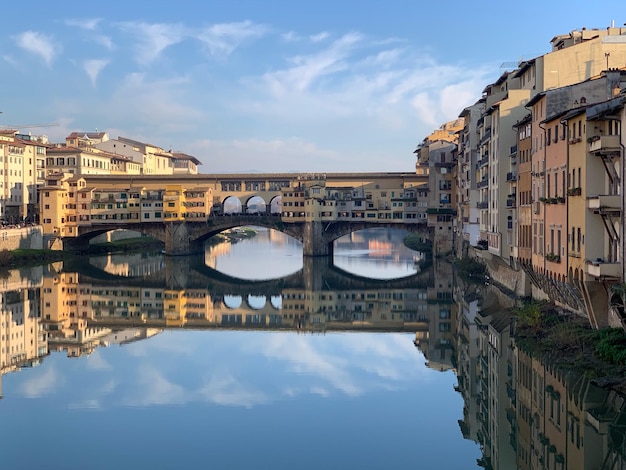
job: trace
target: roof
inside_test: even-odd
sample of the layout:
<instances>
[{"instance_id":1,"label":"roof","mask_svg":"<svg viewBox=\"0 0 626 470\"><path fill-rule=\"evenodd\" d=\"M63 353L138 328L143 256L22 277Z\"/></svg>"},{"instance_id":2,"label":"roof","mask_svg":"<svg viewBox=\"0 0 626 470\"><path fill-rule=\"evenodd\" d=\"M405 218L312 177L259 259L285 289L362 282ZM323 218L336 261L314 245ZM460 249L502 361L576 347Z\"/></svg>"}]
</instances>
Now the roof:
<instances>
[{"instance_id":1,"label":"roof","mask_svg":"<svg viewBox=\"0 0 626 470\"><path fill-rule=\"evenodd\" d=\"M152 147L158 149L162 149L160 146L135 140L121 136L117 136L119 141L139 146L147 146Z\"/></svg>"},{"instance_id":2,"label":"roof","mask_svg":"<svg viewBox=\"0 0 626 470\"><path fill-rule=\"evenodd\" d=\"M512 77L517 78L521 76L530 68L535 64L536 60L537 59L529 59L531 60L524 61L519 64L518 68L514 73Z\"/></svg>"},{"instance_id":3,"label":"roof","mask_svg":"<svg viewBox=\"0 0 626 470\"><path fill-rule=\"evenodd\" d=\"M549 116L540 123L547 123L555 120L556 119L560 118L569 113L570 109L566 109L559 112L553 114Z\"/></svg>"},{"instance_id":4,"label":"roof","mask_svg":"<svg viewBox=\"0 0 626 470\"><path fill-rule=\"evenodd\" d=\"M562 117L562 121L565 121L577 116L586 112L587 107L585 106L581 106L570 110Z\"/></svg>"},{"instance_id":5,"label":"roof","mask_svg":"<svg viewBox=\"0 0 626 470\"><path fill-rule=\"evenodd\" d=\"M190 160L197 165L201 165L203 163L200 161L195 157L179 152L175 152L171 155L173 155L173 157L179 160Z\"/></svg>"},{"instance_id":6,"label":"roof","mask_svg":"<svg viewBox=\"0 0 626 470\"><path fill-rule=\"evenodd\" d=\"M545 90L544 92L540 92L538 93L534 96L524 105L526 108L530 108L531 107L535 104L540 101L540 99L544 97L546 94Z\"/></svg>"},{"instance_id":7,"label":"roof","mask_svg":"<svg viewBox=\"0 0 626 470\"><path fill-rule=\"evenodd\" d=\"M590 106L587 109L587 119L591 120L598 119L604 119L607 115L611 115L623 108L626 97L622 96L617 97L607 101Z\"/></svg>"},{"instance_id":8,"label":"roof","mask_svg":"<svg viewBox=\"0 0 626 470\"><path fill-rule=\"evenodd\" d=\"M76 138L81 139L79 138L97 139L101 139L106 136L107 132L88 132L76 131L65 137L68 139Z\"/></svg>"},{"instance_id":9,"label":"roof","mask_svg":"<svg viewBox=\"0 0 626 470\"><path fill-rule=\"evenodd\" d=\"M529 113L528 114L518 121L513 125L513 128L517 128L531 122L532 120L532 115L533 114Z\"/></svg>"}]
</instances>

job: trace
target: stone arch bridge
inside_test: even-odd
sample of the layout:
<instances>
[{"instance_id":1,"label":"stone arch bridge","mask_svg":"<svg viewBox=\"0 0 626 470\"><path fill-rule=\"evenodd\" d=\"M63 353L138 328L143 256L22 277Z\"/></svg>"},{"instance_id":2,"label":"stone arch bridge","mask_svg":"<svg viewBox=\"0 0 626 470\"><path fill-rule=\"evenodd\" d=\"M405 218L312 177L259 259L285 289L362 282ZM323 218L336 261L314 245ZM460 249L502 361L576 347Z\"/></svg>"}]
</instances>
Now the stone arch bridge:
<instances>
[{"instance_id":1,"label":"stone arch bridge","mask_svg":"<svg viewBox=\"0 0 626 470\"><path fill-rule=\"evenodd\" d=\"M100 234L117 229L134 230L163 241L167 255L185 255L200 252L206 239L222 231L242 225L253 225L276 229L302 242L304 256L331 256L333 241L342 236L366 228L391 227L422 234L424 238L434 239L433 229L426 224L426 208L428 200L428 176L411 173L330 173L318 174L279 173L271 174L143 175L139 176L107 175L82 175L73 183L79 190L69 186L54 199L48 199L46 204L59 200L67 201L54 212L58 214L54 220L42 211L45 235L63 240L63 250L86 251L90 239ZM228 198L237 198L243 205L241 213L228 214L225 206ZM265 210L247 206L256 197L265 202ZM272 208L273 202L280 199L280 210Z\"/></svg>"},{"instance_id":2,"label":"stone arch bridge","mask_svg":"<svg viewBox=\"0 0 626 470\"><path fill-rule=\"evenodd\" d=\"M361 230L371 228L395 228L419 234L428 239L432 239L432 227L427 227L426 223L401 224L390 222L345 221L329 221L284 222L279 215L228 215L212 216L205 222L197 222L189 221L136 223L120 221L116 223L110 222L103 224L93 223L89 226L81 226L77 237L63 238L64 249L75 252L86 252L89 247L89 241L98 235L117 229L133 230L162 241L165 245L165 253L169 255L186 255L204 252L204 242L209 238L226 230L242 226L258 226L278 230L303 243L303 256L331 256L333 252L333 242L343 236Z\"/></svg>"}]
</instances>

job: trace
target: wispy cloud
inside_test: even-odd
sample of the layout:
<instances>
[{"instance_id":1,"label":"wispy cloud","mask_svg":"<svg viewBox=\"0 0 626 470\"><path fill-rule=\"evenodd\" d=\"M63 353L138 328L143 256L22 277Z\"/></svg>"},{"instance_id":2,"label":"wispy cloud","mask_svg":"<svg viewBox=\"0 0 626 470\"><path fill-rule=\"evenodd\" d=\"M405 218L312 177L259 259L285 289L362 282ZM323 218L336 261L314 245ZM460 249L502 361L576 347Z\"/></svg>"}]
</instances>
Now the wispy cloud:
<instances>
[{"instance_id":1,"label":"wispy cloud","mask_svg":"<svg viewBox=\"0 0 626 470\"><path fill-rule=\"evenodd\" d=\"M17 35L13 38L18 47L38 56L43 59L46 65L50 66L55 57L60 53L61 48L53 39L53 38L42 33L31 31L26 31Z\"/></svg>"},{"instance_id":2,"label":"wispy cloud","mask_svg":"<svg viewBox=\"0 0 626 470\"><path fill-rule=\"evenodd\" d=\"M180 24L151 23L139 22L123 22L118 25L124 31L131 34L137 38L136 51L136 58L139 63L145 65L149 64L158 58L163 51L168 47L179 43L184 40L188 34L186 28Z\"/></svg>"},{"instance_id":3,"label":"wispy cloud","mask_svg":"<svg viewBox=\"0 0 626 470\"><path fill-rule=\"evenodd\" d=\"M139 369L137 374L138 388L126 404L136 406L166 405L169 404L183 404L188 401L188 397L183 387L168 380L161 371L151 365L145 365Z\"/></svg>"},{"instance_id":4,"label":"wispy cloud","mask_svg":"<svg viewBox=\"0 0 626 470\"><path fill-rule=\"evenodd\" d=\"M87 358L86 363L86 368L94 370L110 370L111 366L102 356L101 352L97 350Z\"/></svg>"},{"instance_id":5,"label":"wispy cloud","mask_svg":"<svg viewBox=\"0 0 626 470\"><path fill-rule=\"evenodd\" d=\"M208 50L211 55L229 55L245 41L260 37L267 33L269 30L268 26L253 23L249 21L216 24L205 28L196 35L196 38L201 41Z\"/></svg>"},{"instance_id":6,"label":"wispy cloud","mask_svg":"<svg viewBox=\"0 0 626 470\"><path fill-rule=\"evenodd\" d=\"M266 403L268 399L262 391L247 389L236 379L232 375L228 374L220 377L216 376L212 377L201 389L199 393L206 401L220 405L239 406L250 408L254 406Z\"/></svg>"},{"instance_id":7,"label":"wispy cloud","mask_svg":"<svg viewBox=\"0 0 626 470\"><path fill-rule=\"evenodd\" d=\"M63 381L54 367L48 367L43 370L39 369L37 370L37 374L22 383L21 390L27 398L35 398L50 393L62 385Z\"/></svg>"},{"instance_id":8,"label":"wispy cloud","mask_svg":"<svg viewBox=\"0 0 626 470\"><path fill-rule=\"evenodd\" d=\"M100 22L101 22L101 18L86 18L82 19L78 18L72 18L65 21L68 26L77 27L81 29L88 30L95 30Z\"/></svg>"},{"instance_id":9,"label":"wispy cloud","mask_svg":"<svg viewBox=\"0 0 626 470\"><path fill-rule=\"evenodd\" d=\"M328 38L329 37L329 33L324 31L314 35L312 35L309 37L312 42L320 42Z\"/></svg>"},{"instance_id":10,"label":"wispy cloud","mask_svg":"<svg viewBox=\"0 0 626 470\"><path fill-rule=\"evenodd\" d=\"M303 38L299 34L293 31L287 31L289 32L282 33L280 36L284 41L289 42L294 42L299 41Z\"/></svg>"},{"instance_id":11,"label":"wispy cloud","mask_svg":"<svg viewBox=\"0 0 626 470\"><path fill-rule=\"evenodd\" d=\"M108 50L112 50L116 47L115 46L111 37L110 36L98 34L98 35L93 36L93 41L103 46Z\"/></svg>"},{"instance_id":12,"label":"wispy cloud","mask_svg":"<svg viewBox=\"0 0 626 470\"><path fill-rule=\"evenodd\" d=\"M262 352L268 357L288 361L292 370L299 374L311 374L323 380L336 389L348 395L356 396L364 392L349 372L346 360L328 353L323 353L315 349L312 342L308 338L298 337L285 337L285 335L272 335L269 342ZM311 386L312 390L326 389L325 387Z\"/></svg>"},{"instance_id":13,"label":"wispy cloud","mask_svg":"<svg viewBox=\"0 0 626 470\"><path fill-rule=\"evenodd\" d=\"M327 48L315 54L294 56L288 60L294 65L289 68L265 74L263 78L273 93L280 96L286 92L293 90L301 92L309 89L312 84L321 77L348 69L348 64L344 61L352 49L363 39L359 33L349 33L334 42Z\"/></svg>"},{"instance_id":14,"label":"wispy cloud","mask_svg":"<svg viewBox=\"0 0 626 470\"><path fill-rule=\"evenodd\" d=\"M90 79L93 87L95 87L98 76L104 67L105 67L109 64L109 60L99 59L94 59L92 60L87 60L83 62L83 67Z\"/></svg>"},{"instance_id":15,"label":"wispy cloud","mask_svg":"<svg viewBox=\"0 0 626 470\"><path fill-rule=\"evenodd\" d=\"M263 162L262 171L322 171L326 168L331 167L331 162L336 165L341 165L344 159L340 153L331 150L320 148L313 143L297 138L283 139L266 140L254 139L238 139L229 141L209 140L200 140L189 143L189 149L194 155L205 156L207 160L211 161L211 171L219 172L224 171L252 171L261 169L250 167L255 163L246 162L246 157L252 151L259 162Z\"/></svg>"},{"instance_id":16,"label":"wispy cloud","mask_svg":"<svg viewBox=\"0 0 626 470\"><path fill-rule=\"evenodd\" d=\"M197 103L193 103L193 96L189 95L191 82L188 76L175 76L160 80L151 80L147 74L139 73L132 73L126 77L123 83L108 102L103 103L99 111L116 121L121 128L129 124L140 128L150 129L156 136L165 131L174 132L188 129L203 118L201 110L195 107ZM135 130L135 138L142 138ZM164 141L163 146L172 145ZM159 141L163 140L162 135Z\"/></svg>"}]
</instances>

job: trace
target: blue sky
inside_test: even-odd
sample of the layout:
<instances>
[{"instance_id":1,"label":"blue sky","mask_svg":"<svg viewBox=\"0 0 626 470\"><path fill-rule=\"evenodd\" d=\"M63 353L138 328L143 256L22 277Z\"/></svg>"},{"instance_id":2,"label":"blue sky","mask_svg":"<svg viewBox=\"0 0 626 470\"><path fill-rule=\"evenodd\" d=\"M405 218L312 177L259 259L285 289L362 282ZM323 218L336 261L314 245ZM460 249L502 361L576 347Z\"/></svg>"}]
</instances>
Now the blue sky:
<instances>
[{"instance_id":1,"label":"blue sky","mask_svg":"<svg viewBox=\"0 0 626 470\"><path fill-rule=\"evenodd\" d=\"M4 4L0 44L0 112L0 126L54 123L58 126L22 128L60 141L73 130L108 131L113 138L121 135L191 154L202 160L202 173L253 171L414 171L414 146L441 123L456 118L463 107L477 100L483 87L502 74L501 64L548 53L552 36L583 27L598 28L624 24L623 0L605 0L600 8L582 0L514 3L449 1L443 2L348 0L301 2L283 0L179 1L112 1L91 5L82 2L37 0Z\"/></svg>"}]
</instances>

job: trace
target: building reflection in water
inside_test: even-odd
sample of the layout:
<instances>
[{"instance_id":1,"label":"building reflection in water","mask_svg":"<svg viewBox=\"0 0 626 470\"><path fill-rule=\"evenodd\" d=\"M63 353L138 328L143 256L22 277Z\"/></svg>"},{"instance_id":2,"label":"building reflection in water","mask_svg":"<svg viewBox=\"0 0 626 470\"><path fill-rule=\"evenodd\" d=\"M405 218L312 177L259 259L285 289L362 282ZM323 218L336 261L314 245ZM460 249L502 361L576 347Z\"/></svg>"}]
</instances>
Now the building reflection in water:
<instances>
[{"instance_id":1,"label":"building reflection in water","mask_svg":"<svg viewBox=\"0 0 626 470\"><path fill-rule=\"evenodd\" d=\"M480 444L483 452L479 465L489 469L626 469L626 401L624 395L617 391L599 387L581 373L566 372L518 347L513 339L514 325L509 311L513 301L494 287L471 288L460 282L455 287L455 299L458 306L456 345L458 388L464 399L463 419L458 422L464 437Z\"/></svg>"},{"instance_id":2,"label":"building reflection in water","mask_svg":"<svg viewBox=\"0 0 626 470\"><path fill-rule=\"evenodd\" d=\"M278 281L243 283L215 273L199 272L181 260L165 260L163 269L155 269L154 260L137 258L131 267L107 266L119 274L150 273L146 278L95 278L92 265L87 274L76 271L67 271L59 264L24 275L16 271L2 281L1 294L0 345L2 374L35 365L51 351L65 351L70 358L91 353L95 348L146 339L168 328L265 329L318 333L330 331L406 331L415 334L414 344L421 350L431 368L458 374L457 390L464 399L463 417L458 422L463 436L480 444L483 456L477 464L490 469L625 469L626 401L620 393L595 385L583 376L571 375L517 347L513 338L514 326L510 312L513 300L491 286L469 286L456 280L451 264L436 259L431 269L403 280L369 282L337 271L317 260L306 260L301 272ZM226 301L239 296L239 303Z\"/></svg>"}]
</instances>

